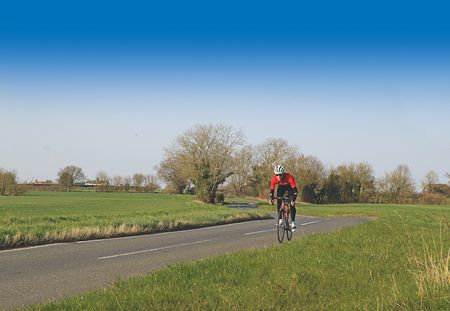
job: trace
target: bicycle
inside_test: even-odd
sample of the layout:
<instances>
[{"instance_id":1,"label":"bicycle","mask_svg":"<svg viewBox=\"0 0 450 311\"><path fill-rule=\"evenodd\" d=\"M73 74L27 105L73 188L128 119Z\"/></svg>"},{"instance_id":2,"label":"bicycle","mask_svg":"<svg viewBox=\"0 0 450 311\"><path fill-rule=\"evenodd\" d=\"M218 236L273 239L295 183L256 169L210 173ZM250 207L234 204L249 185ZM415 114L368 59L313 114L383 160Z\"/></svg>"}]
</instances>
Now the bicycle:
<instances>
[{"instance_id":1,"label":"bicycle","mask_svg":"<svg viewBox=\"0 0 450 311\"><path fill-rule=\"evenodd\" d=\"M280 210L278 214L277 221L277 236L279 243L283 243L284 236L286 233L287 241L291 241L293 232L291 228L292 219L291 212L291 204L292 200L290 196L285 196L283 197L277 197L277 199L281 199L282 201ZM281 224L279 223L281 219Z\"/></svg>"}]
</instances>

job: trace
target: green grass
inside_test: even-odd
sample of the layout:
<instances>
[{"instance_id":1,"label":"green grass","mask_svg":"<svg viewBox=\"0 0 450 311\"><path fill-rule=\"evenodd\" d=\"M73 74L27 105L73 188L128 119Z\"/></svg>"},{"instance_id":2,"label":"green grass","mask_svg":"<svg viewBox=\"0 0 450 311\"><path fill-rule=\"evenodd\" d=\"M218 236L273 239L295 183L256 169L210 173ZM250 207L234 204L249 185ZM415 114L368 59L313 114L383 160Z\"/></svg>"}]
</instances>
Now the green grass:
<instances>
[{"instance_id":1,"label":"green grass","mask_svg":"<svg viewBox=\"0 0 450 311\"><path fill-rule=\"evenodd\" d=\"M334 232L310 236L264 249L255 249L186 264L177 264L145 276L116 282L112 287L48 304L31 306L30 310L275 310L285 309L292 310L450 310L450 275L449 271L450 229L450 206L362 205L333 205L327 206L301 205L300 214L320 216L359 216L374 217L372 221L363 223Z\"/></svg>"},{"instance_id":2,"label":"green grass","mask_svg":"<svg viewBox=\"0 0 450 311\"><path fill-rule=\"evenodd\" d=\"M269 216L268 212L261 210L240 210L194 202L194 196L159 194L133 193L57 192L36 192L17 197L0 197L0 248L34 245L48 243L111 237L183 229L215 224L234 222L246 219L256 219Z\"/></svg>"}]
</instances>

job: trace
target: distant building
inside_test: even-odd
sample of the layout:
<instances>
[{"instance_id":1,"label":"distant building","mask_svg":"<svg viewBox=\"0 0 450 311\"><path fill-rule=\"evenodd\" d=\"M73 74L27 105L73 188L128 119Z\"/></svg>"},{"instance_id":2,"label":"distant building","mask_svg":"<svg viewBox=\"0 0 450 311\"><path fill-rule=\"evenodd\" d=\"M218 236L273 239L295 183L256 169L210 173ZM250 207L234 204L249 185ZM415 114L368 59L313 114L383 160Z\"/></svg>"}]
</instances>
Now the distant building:
<instances>
[{"instance_id":1,"label":"distant building","mask_svg":"<svg viewBox=\"0 0 450 311\"><path fill-rule=\"evenodd\" d=\"M107 186L107 184L100 182L96 180L85 180L87 181L77 184L77 186L87 188Z\"/></svg>"}]
</instances>

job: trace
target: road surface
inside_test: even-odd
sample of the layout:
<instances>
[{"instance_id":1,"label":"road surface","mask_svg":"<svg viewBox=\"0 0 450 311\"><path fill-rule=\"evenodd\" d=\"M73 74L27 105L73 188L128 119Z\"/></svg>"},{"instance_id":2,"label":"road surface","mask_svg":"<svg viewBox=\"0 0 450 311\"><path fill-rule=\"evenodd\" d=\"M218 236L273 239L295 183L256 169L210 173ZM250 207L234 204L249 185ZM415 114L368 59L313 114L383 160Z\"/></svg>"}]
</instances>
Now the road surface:
<instances>
[{"instance_id":1,"label":"road surface","mask_svg":"<svg viewBox=\"0 0 450 311\"><path fill-rule=\"evenodd\" d=\"M112 283L118 278L126 278L144 274L169 264L194 260L245 249L268 246L277 243L275 219L237 223L191 230L108 239L55 244L0 251L0 309L8 309L78 294L87 291L104 287ZM293 240L305 235L330 231L364 221L360 218L323 218L297 217L297 230L294 234Z\"/></svg>"}]
</instances>

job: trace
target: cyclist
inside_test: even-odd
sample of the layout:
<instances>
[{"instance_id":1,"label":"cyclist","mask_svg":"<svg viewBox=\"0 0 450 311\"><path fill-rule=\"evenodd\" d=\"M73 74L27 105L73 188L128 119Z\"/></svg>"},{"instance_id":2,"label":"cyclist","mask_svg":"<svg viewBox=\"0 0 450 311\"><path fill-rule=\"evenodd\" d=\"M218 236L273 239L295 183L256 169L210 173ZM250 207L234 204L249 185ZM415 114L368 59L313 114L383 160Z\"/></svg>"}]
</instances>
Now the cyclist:
<instances>
[{"instance_id":1,"label":"cyclist","mask_svg":"<svg viewBox=\"0 0 450 311\"><path fill-rule=\"evenodd\" d=\"M275 187L278 183L277 194L277 198L278 198L283 196L287 190L292 199L291 204L291 215L292 217L291 230L294 231L296 230L295 222L296 210L295 205L295 201L297 197L298 192L296 184L294 178L291 174L285 172L285 169L283 165L276 165L274 169L274 174L271 179L270 184L270 203L273 204ZM281 207L282 201L281 199L277 199L277 211L279 214Z\"/></svg>"}]
</instances>

